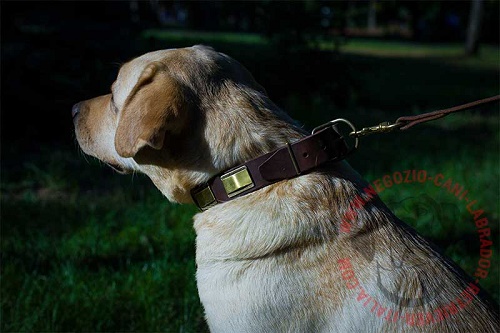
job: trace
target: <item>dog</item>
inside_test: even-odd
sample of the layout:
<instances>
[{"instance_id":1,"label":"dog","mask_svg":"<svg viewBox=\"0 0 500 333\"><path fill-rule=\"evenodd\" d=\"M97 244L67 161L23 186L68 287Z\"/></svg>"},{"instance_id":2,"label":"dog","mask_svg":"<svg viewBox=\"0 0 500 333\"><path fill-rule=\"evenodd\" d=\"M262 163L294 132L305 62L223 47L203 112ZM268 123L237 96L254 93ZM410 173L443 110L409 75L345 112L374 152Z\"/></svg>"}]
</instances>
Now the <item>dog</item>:
<instances>
[{"instance_id":1,"label":"dog","mask_svg":"<svg viewBox=\"0 0 500 333\"><path fill-rule=\"evenodd\" d=\"M332 159L306 172L272 182L255 191L240 193L220 203L207 188L214 176L223 175L219 180L253 185L245 167L224 175L226 171L274 151L289 152L292 145L309 137L304 129L273 103L264 89L239 62L206 46L197 45L192 47L157 51L145 54L122 65L109 94L75 104L72 111L77 141L84 153L96 157L120 173L140 172L147 175L168 200L179 203L196 203L204 210L194 217L196 241L197 286L210 331L218 332L498 332L498 314L496 307L460 269L412 229L399 220L378 198L367 190L367 184L345 161ZM349 231L345 232L341 226L349 212L351 219Z\"/></svg>"}]
</instances>

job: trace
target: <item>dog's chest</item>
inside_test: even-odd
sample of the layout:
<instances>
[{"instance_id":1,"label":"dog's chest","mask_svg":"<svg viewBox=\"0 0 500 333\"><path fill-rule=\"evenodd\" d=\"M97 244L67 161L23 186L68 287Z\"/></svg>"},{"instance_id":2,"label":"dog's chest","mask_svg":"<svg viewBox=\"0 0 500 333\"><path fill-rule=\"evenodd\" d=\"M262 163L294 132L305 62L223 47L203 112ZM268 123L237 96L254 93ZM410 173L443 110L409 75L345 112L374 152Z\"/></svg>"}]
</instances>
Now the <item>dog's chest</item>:
<instances>
[{"instance_id":1,"label":"dog's chest","mask_svg":"<svg viewBox=\"0 0 500 333\"><path fill-rule=\"evenodd\" d=\"M316 315L309 310L318 307L312 305L314 292L310 290L310 284L306 284L307 278L296 273L286 276L286 270L281 267L277 268L272 262L240 261L242 262L222 262L198 265L197 277L198 289L201 301L205 309L207 319L212 332L276 332L283 331L306 332L316 331L314 325Z\"/></svg>"}]
</instances>

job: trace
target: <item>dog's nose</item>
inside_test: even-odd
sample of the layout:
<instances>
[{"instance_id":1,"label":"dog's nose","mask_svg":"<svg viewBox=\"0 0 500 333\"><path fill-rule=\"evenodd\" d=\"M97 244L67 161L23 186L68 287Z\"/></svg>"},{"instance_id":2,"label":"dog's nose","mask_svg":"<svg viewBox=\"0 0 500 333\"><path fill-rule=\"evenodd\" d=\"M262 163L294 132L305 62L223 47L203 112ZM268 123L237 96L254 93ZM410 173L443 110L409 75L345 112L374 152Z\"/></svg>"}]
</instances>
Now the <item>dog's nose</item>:
<instances>
[{"instance_id":1,"label":"dog's nose","mask_svg":"<svg viewBox=\"0 0 500 333\"><path fill-rule=\"evenodd\" d=\"M79 103L74 104L72 108L72 117L73 119L77 116L80 111L80 103L81 105L80 101Z\"/></svg>"}]
</instances>

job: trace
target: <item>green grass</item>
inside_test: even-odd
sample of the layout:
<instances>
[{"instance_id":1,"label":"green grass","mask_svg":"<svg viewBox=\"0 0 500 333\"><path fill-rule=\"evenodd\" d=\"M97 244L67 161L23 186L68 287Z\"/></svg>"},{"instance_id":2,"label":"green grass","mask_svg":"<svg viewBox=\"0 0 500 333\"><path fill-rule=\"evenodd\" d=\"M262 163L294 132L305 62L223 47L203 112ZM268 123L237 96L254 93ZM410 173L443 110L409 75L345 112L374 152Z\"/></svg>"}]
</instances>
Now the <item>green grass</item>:
<instances>
[{"instance_id":1,"label":"green grass","mask_svg":"<svg viewBox=\"0 0 500 333\"><path fill-rule=\"evenodd\" d=\"M2 274L1 295L2 315L1 332L70 331L138 331L185 332L206 331L202 309L197 295L195 283L194 240L191 218L195 211L195 207L170 205L143 176L121 178L105 169L96 162L87 163L77 150L60 149L53 151L46 150L38 157L30 157L19 167L2 173Z\"/></svg>"},{"instance_id":2,"label":"green grass","mask_svg":"<svg viewBox=\"0 0 500 333\"><path fill-rule=\"evenodd\" d=\"M398 57L421 58L436 58L458 66L465 66L475 68L480 68L497 70L500 69L500 51L497 46L485 45L481 46L479 56L467 58L464 55L464 47L462 43L432 44L428 44L392 41L385 41L354 39L343 46L342 50L347 53L352 54L376 56L380 56L392 58ZM321 44L322 49L329 49L330 44Z\"/></svg>"},{"instance_id":3,"label":"green grass","mask_svg":"<svg viewBox=\"0 0 500 333\"><path fill-rule=\"evenodd\" d=\"M195 286L194 235L191 218L196 211L194 207L169 204L145 177L138 175L125 177L117 175L101 164L81 154L76 146L44 145L29 155L14 144L3 142L0 186L2 231L1 246L1 332L79 331L115 331L200 332L207 331ZM424 45L394 42L354 41L344 46L345 53L337 54L315 50L302 53L283 53L257 35L163 31L146 31L141 42L149 48L181 47L198 43L209 44L242 62L265 87L274 101L294 117L310 128L334 118L343 117L352 121L359 127L395 120L398 116L428 111L498 94L498 48L485 48L479 58L471 60L459 57L461 45ZM360 149L348 160L369 182L398 170L425 169L430 176L441 173L464 186L485 212L491 224L495 252L490 275L480 282L498 302L498 291L499 177L499 124L498 105L458 114L404 132L362 138ZM381 193L381 197L400 217L438 245L469 274L473 274L478 258L479 244L471 216L460 201L442 189L428 183L395 186Z\"/></svg>"},{"instance_id":4,"label":"green grass","mask_svg":"<svg viewBox=\"0 0 500 333\"><path fill-rule=\"evenodd\" d=\"M150 29L144 31L142 34L143 38L148 39L152 38L153 39L167 40L171 43L194 43L192 44L201 43L209 44L218 43L229 43L248 44L253 47L257 44L268 44L268 40L261 35L248 33L236 33L238 32L229 33L194 31L172 30Z\"/></svg>"}]
</instances>

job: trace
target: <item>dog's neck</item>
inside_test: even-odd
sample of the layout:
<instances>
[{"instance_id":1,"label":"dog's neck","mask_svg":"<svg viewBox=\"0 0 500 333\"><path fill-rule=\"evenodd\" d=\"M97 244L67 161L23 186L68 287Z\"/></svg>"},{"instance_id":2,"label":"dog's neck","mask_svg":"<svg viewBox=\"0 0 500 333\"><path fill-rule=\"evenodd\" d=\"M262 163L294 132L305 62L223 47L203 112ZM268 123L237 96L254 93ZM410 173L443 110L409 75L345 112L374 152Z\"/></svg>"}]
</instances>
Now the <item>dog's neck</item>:
<instances>
[{"instance_id":1,"label":"dog's neck","mask_svg":"<svg viewBox=\"0 0 500 333\"><path fill-rule=\"evenodd\" d=\"M340 161L350 152L343 138L333 127L326 127L296 142L255 158L214 177L209 181L194 188L191 192L194 201L201 210L205 210L212 206L222 202L226 202L245 195L283 180L297 177L315 170L327 162Z\"/></svg>"},{"instance_id":2,"label":"dog's neck","mask_svg":"<svg viewBox=\"0 0 500 333\"><path fill-rule=\"evenodd\" d=\"M386 213L383 204L376 199L367 203L358 213L358 217L352 221L352 228L348 234L341 231L341 224L356 197L363 193L363 184L360 177L344 162L329 165L317 172L275 184L229 202L215 206L196 216L194 225L197 233L197 260L199 264L205 261L215 261L257 259L312 244L322 244L353 236L357 233L366 232L366 228L376 228L376 219L381 220L380 216Z\"/></svg>"},{"instance_id":3,"label":"dog's neck","mask_svg":"<svg viewBox=\"0 0 500 333\"><path fill-rule=\"evenodd\" d=\"M149 149L140 152L143 156L135 156L136 160L141 157L145 161L150 165L141 165L141 171L148 175L157 187L170 201L182 203L192 203L190 190L198 185L205 183L211 178L223 171L284 146L288 143L294 143L309 134L304 130L269 100L265 94L254 90L245 90L232 83L227 83L224 90L219 90L215 96L210 95L209 101L200 101L197 111L198 117L192 120L189 127L179 135L169 136L164 139L169 142L160 152Z\"/></svg>"}]
</instances>

